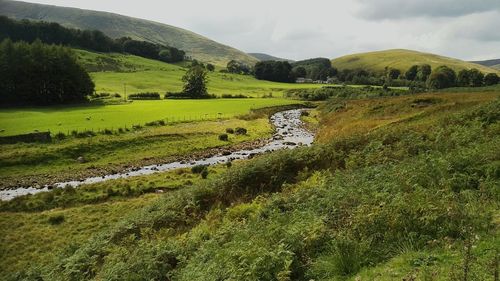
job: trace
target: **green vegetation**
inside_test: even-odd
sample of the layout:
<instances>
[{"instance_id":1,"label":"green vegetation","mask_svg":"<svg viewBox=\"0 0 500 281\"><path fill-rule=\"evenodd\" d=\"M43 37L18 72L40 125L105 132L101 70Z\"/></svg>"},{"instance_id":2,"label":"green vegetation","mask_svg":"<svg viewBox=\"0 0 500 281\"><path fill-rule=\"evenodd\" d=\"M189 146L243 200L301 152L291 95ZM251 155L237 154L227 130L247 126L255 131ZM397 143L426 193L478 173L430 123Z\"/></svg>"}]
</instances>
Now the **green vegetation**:
<instances>
[{"instance_id":1,"label":"green vegetation","mask_svg":"<svg viewBox=\"0 0 500 281\"><path fill-rule=\"evenodd\" d=\"M7 38L16 42L21 41L31 43L37 40L41 40L44 44L51 44L68 46L101 52L113 52L128 53L143 57L172 63L183 61L185 55L184 51L168 46L161 45L143 41L134 40L130 38L124 37L117 39L110 38L98 30L84 30L65 28L57 23L49 22L38 22L25 20L21 21L16 21L0 15L0 40Z\"/></svg>"},{"instance_id":2,"label":"green vegetation","mask_svg":"<svg viewBox=\"0 0 500 281\"><path fill-rule=\"evenodd\" d=\"M436 68L442 65L447 65L455 71L459 71L463 69L470 69L475 68L486 74L487 73L494 72L499 73L497 70L484 66L451 58L441 56L433 54L401 49L397 49L393 50L389 50L356 54L349 55L338 58L332 60L332 65L340 70L347 69L362 69L371 72L384 73L386 67L398 69L401 71L407 71L412 65L429 64L432 68Z\"/></svg>"},{"instance_id":3,"label":"green vegetation","mask_svg":"<svg viewBox=\"0 0 500 281\"><path fill-rule=\"evenodd\" d=\"M200 100L174 100L144 101L140 100L118 105L97 105L37 107L28 107L0 109L1 131L0 135L13 135L36 131L49 131L55 134L61 132L68 135L74 130L78 132L90 130L96 132L108 129L115 131L119 129L130 129L135 125L143 125L147 122L158 120L163 120L167 123L175 123L188 121L214 120L219 118L226 119L239 115L248 113L252 109L298 103L294 100L253 98L254 99L222 99Z\"/></svg>"},{"instance_id":4,"label":"green vegetation","mask_svg":"<svg viewBox=\"0 0 500 281\"><path fill-rule=\"evenodd\" d=\"M176 124L153 122L147 126L128 127L125 131L114 130L97 132L87 131L57 139L50 143L22 143L3 145L0 154L0 187L20 185L39 185L114 173L132 168L184 159L188 161L192 157L203 158L220 152L234 146L249 147L253 141L266 138L271 135L272 129L265 115L257 119L248 120L232 119L227 120L191 122ZM239 127L248 129L248 133L231 136L227 141L217 138L229 127L234 128ZM176 105L182 101L175 101ZM121 116L127 115L121 112ZM203 101L198 101L203 105Z\"/></svg>"},{"instance_id":5,"label":"green vegetation","mask_svg":"<svg viewBox=\"0 0 500 281\"><path fill-rule=\"evenodd\" d=\"M101 54L81 50L77 50L80 63L89 71L92 78L96 85L96 92L117 93L123 94L125 85L128 94L143 92L156 92L160 93L171 92L176 93L181 92L183 85L181 78L188 69L179 65L169 64L157 61L130 55L114 54ZM318 88L322 85L306 85L283 83L277 83L258 80L249 75L241 75L229 73L213 72L208 72L208 93L220 96L224 94L241 95L256 97L268 96L270 94L274 97L281 97L284 90L288 89L303 88Z\"/></svg>"},{"instance_id":6,"label":"green vegetation","mask_svg":"<svg viewBox=\"0 0 500 281\"><path fill-rule=\"evenodd\" d=\"M69 8L14 1L0 0L3 15L16 19L40 20L39 15L43 14L43 21L56 22L64 26L81 29L99 30L111 38L129 37L136 40L147 40L153 43L174 47L185 51L187 55L194 59L215 64L220 66L224 66L232 59L252 65L259 60L243 52L233 48L216 42L187 30L168 25L145 20L110 13Z\"/></svg>"},{"instance_id":7,"label":"green vegetation","mask_svg":"<svg viewBox=\"0 0 500 281\"><path fill-rule=\"evenodd\" d=\"M220 278L238 280L401 280L406 277L416 280L486 280L494 278L498 256L499 157L494 151L500 144L499 128L500 108L498 91L491 92L439 93L350 100L331 99L319 108L321 119L318 130L318 144L311 147L268 154L223 170L214 176L207 170L208 180L203 180L204 167L197 167L193 173L201 173L194 184L172 190L140 210L126 212L119 222L108 227L96 223L91 239L87 231L93 227L83 217L90 216L83 207L46 211L40 214L2 213L0 219L7 230L3 236L14 242L1 244L8 256L4 272L14 280L42 276L51 280L106 280L141 279L212 280ZM67 236L54 235L53 242L33 239L35 226L43 223L47 227L59 229ZM72 234L67 231L74 221L80 221L86 229L81 233ZM60 255L46 258L56 245L66 246ZM42 243L44 252L24 250L30 242L35 249ZM90 209L100 214L105 205L93 204ZM36 265L19 272L28 261ZM68 247L70 236L79 244ZM112 212L105 220L117 220ZM237 126L224 124L223 129ZM24 221L22 226L14 221Z\"/></svg>"},{"instance_id":8,"label":"green vegetation","mask_svg":"<svg viewBox=\"0 0 500 281\"><path fill-rule=\"evenodd\" d=\"M87 100L87 96L93 93L94 85L86 71L78 64L74 53L71 49L59 46L42 44L39 40L29 44L23 42L13 43L9 38L0 42L0 75L2 79L0 83L0 105L4 106L13 104L24 105L48 105L81 102Z\"/></svg>"}]
</instances>

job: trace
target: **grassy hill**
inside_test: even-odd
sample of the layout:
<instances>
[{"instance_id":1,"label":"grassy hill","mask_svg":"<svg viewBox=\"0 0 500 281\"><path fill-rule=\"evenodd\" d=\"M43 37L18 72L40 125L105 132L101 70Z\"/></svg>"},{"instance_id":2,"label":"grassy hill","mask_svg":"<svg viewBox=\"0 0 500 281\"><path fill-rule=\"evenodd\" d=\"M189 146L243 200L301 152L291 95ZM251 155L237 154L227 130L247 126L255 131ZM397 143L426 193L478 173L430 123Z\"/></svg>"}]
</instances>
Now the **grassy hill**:
<instances>
[{"instance_id":1,"label":"grassy hill","mask_svg":"<svg viewBox=\"0 0 500 281\"><path fill-rule=\"evenodd\" d=\"M434 68L442 65L446 65L457 71L464 69L476 68L484 73L497 72L499 71L482 65L442 56L434 54L402 49L394 49L392 50L388 50L355 54L340 57L332 60L332 65L340 70L345 69L352 69L361 68L373 71L374 72L383 72L385 67L390 67L405 71L414 64L429 64Z\"/></svg>"},{"instance_id":2,"label":"grassy hill","mask_svg":"<svg viewBox=\"0 0 500 281\"><path fill-rule=\"evenodd\" d=\"M292 60L286 59L277 57L270 55L262 53L249 53L247 54L261 61L282 61L295 62Z\"/></svg>"},{"instance_id":3,"label":"grassy hill","mask_svg":"<svg viewBox=\"0 0 500 281\"><path fill-rule=\"evenodd\" d=\"M490 67L499 66L500 66L500 59L492 59L490 60L476 61L472 61L470 62L474 63Z\"/></svg>"},{"instance_id":4,"label":"grassy hill","mask_svg":"<svg viewBox=\"0 0 500 281\"><path fill-rule=\"evenodd\" d=\"M15 1L0 0L0 14L17 19L21 19L40 20L52 22L57 22L68 27L83 29L97 29L114 38L128 36L134 39L149 41L172 46L186 51L189 56L202 61L209 62L219 65L225 65L228 61L233 59L253 65L258 60L237 49L224 45L190 31L176 27L146 20L129 17L111 13L37 4Z\"/></svg>"},{"instance_id":5,"label":"grassy hill","mask_svg":"<svg viewBox=\"0 0 500 281\"><path fill-rule=\"evenodd\" d=\"M158 61L130 55L119 54L97 53L80 50L76 50L79 60L89 72L95 83L97 92L123 93L125 82L128 94L149 91L158 92L163 94L168 91L171 92L179 92L182 88L181 78L187 69L181 64L170 64ZM262 80L257 80L252 76L215 72L209 73L209 78L208 89L209 93L218 95L227 94L242 94L247 96L258 97L271 94L275 97L279 97L283 95L283 91L288 89L305 88L316 88L322 85L303 85L271 82Z\"/></svg>"}]
</instances>

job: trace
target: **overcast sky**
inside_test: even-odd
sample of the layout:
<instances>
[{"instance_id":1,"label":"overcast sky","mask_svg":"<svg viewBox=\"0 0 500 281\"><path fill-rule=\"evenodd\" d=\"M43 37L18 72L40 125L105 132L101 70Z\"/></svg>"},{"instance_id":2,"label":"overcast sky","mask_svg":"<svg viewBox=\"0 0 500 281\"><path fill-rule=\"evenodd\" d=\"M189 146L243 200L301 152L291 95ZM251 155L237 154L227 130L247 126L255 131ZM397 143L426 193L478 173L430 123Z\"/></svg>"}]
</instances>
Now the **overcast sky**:
<instances>
[{"instance_id":1,"label":"overcast sky","mask_svg":"<svg viewBox=\"0 0 500 281\"><path fill-rule=\"evenodd\" d=\"M299 0L150 0L133 1L113 0L26 0L32 2L105 11L152 20L184 28L247 52L261 52L294 60L316 57L325 57L332 58L352 53L395 48L404 48L430 52L468 60L500 58L500 0Z\"/></svg>"}]
</instances>

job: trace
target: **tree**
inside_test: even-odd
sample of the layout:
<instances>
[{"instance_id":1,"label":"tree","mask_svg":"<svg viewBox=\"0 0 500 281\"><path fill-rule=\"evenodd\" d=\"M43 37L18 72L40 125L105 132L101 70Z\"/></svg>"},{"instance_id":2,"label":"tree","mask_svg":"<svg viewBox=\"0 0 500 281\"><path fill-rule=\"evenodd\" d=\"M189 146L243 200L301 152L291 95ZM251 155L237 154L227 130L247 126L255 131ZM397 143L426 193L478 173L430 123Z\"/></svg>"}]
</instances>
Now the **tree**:
<instances>
[{"instance_id":1,"label":"tree","mask_svg":"<svg viewBox=\"0 0 500 281\"><path fill-rule=\"evenodd\" d=\"M457 85L462 87L466 87L469 86L470 82L470 78L469 71L465 69L461 69L463 70L460 70L457 76Z\"/></svg>"},{"instance_id":2,"label":"tree","mask_svg":"<svg viewBox=\"0 0 500 281\"><path fill-rule=\"evenodd\" d=\"M430 65L426 64L423 64L418 67L417 77L416 75L416 80L423 82L427 81L428 78L432 71L432 69Z\"/></svg>"},{"instance_id":3,"label":"tree","mask_svg":"<svg viewBox=\"0 0 500 281\"><path fill-rule=\"evenodd\" d=\"M213 64L207 63L206 68L208 71L213 72L215 70L215 66Z\"/></svg>"},{"instance_id":4,"label":"tree","mask_svg":"<svg viewBox=\"0 0 500 281\"><path fill-rule=\"evenodd\" d=\"M44 44L38 40L30 44L23 42L14 43L8 39L0 43L0 76L3 80L0 84L0 104L26 104L45 105L86 101L88 95L92 94L94 90L94 84L86 71L78 64L76 56L72 50L64 47Z\"/></svg>"},{"instance_id":5,"label":"tree","mask_svg":"<svg viewBox=\"0 0 500 281\"><path fill-rule=\"evenodd\" d=\"M429 88L437 89L441 89L455 86L456 84L456 74L454 70L446 66L441 66L432 71L432 72L428 79L427 84Z\"/></svg>"},{"instance_id":6,"label":"tree","mask_svg":"<svg viewBox=\"0 0 500 281\"><path fill-rule=\"evenodd\" d=\"M500 80L499 76L495 73L488 73L484 78L484 84L487 86L494 85L498 84Z\"/></svg>"},{"instance_id":7,"label":"tree","mask_svg":"<svg viewBox=\"0 0 500 281\"><path fill-rule=\"evenodd\" d=\"M293 70L294 77L299 78L305 78L307 74L306 69L303 67L298 67Z\"/></svg>"},{"instance_id":8,"label":"tree","mask_svg":"<svg viewBox=\"0 0 500 281\"><path fill-rule=\"evenodd\" d=\"M228 72L230 73L239 74L249 74L250 72L250 67L242 63L235 60L230 60L232 61L229 61L226 67Z\"/></svg>"},{"instance_id":9,"label":"tree","mask_svg":"<svg viewBox=\"0 0 500 281\"><path fill-rule=\"evenodd\" d=\"M207 74L206 70L202 67L197 65L190 68L189 69L182 78L182 80L184 83L183 90L183 94L192 98L202 98L208 96L207 89L206 84L207 86Z\"/></svg>"},{"instance_id":10,"label":"tree","mask_svg":"<svg viewBox=\"0 0 500 281\"><path fill-rule=\"evenodd\" d=\"M469 86L474 87L479 87L483 85L484 75L485 74L481 73L478 69L472 68L474 69L469 70L469 77L470 81Z\"/></svg>"},{"instance_id":11,"label":"tree","mask_svg":"<svg viewBox=\"0 0 500 281\"><path fill-rule=\"evenodd\" d=\"M405 73L405 77L407 80L414 81L416 79L418 71L418 65L412 65Z\"/></svg>"},{"instance_id":12,"label":"tree","mask_svg":"<svg viewBox=\"0 0 500 281\"><path fill-rule=\"evenodd\" d=\"M399 75L400 77L401 71L399 69L391 68L390 68L385 71L387 72L386 74L387 78L392 79L398 79Z\"/></svg>"},{"instance_id":13,"label":"tree","mask_svg":"<svg viewBox=\"0 0 500 281\"><path fill-rule=\"evenodd\" d=\"M257 79L261 80L265 80L279 82L291 82L293 79L292 71L292 67L289 62L283 61L261 61L256 64L254 68L254 75Z\"/></svg>"}]
</instances>

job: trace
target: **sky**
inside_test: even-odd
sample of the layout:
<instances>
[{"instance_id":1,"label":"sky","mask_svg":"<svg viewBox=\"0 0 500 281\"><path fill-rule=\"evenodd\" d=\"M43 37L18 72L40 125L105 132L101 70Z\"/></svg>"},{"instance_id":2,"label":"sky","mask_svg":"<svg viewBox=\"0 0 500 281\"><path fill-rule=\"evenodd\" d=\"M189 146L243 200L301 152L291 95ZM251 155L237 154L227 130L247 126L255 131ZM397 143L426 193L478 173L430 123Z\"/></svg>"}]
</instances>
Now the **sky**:
<instances>
[{"instance_id":1,"label":"sky","mask_svg":"<svg viewBox=\"0 0 500 281\"><path fill-rule=\"evenodd\" d=\"M467 60L500 59L500 0L301 0L162 0L123 1L118 0L24 0L30 2L111 12L155 21L187 29L219 42L247 52L259 52L296 60L317 57L333 58L353 53L389 49L402 48L434 53Z\"/></svg>"}]
</instances>

